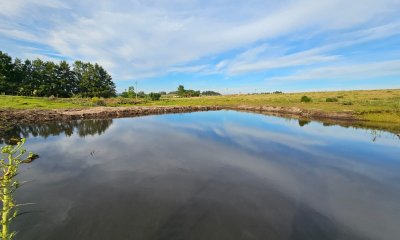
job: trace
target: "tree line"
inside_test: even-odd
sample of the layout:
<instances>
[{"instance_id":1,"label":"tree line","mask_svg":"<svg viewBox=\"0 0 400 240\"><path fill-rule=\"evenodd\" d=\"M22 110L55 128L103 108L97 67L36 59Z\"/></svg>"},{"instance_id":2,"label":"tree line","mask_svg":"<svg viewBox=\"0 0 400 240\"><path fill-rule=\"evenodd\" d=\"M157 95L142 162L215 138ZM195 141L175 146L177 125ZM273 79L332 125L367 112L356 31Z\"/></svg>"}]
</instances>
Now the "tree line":
<instances>
[{"instance_id":1,"label":"tree line","mask_svg":"<svg viewBox=\"0 0 400 240\"><path fill-rule=\"evenodd\" d=\"M0 50L0 94L46 97L52 96L69 98L73 96L88 97L112 97L116 95L115 85L110 74L101 66L97 63L93 64L89 62L76 61L71 65L65 61L60 61L58 64L51 61L44 61L40 59L23 61L17 58L14 59Z\"/></svg>"},{"instance_id":2,"label":"tree line","mask_svg":"<svg viewBox=\"0 0 400 240\"><path fill-rule=\"evenodd\" d=\"M121 97L126 98L147 98L151 100L159 100L162 95L170 95L181 97L189 97L210 96L217 96L221 95L220 93L213 91L204 91L202 92L190 89L187 90L183 85L179 85L176 91L169 92L168 94L164 91L161 91L157 93L151 92L147 94L142 91L136 92L133 86L128 87L128 89L124 91L120 94Z\"/></svg>"},{"instance_id":3,"label":"tree line","mask_svg":"<svg viewBox=\"0 0 400 240\"><path fill-rule=\"evenodd\" d=\"M124 98L145 98L155 101L159 100L161 97L161 95L165 95L164 92L161 92L157 93L151 92L148 94L147 94L143 91L135 92L135 90L133 86L129 86L128 90L123 91L120 96Z\"/></svg>"},{"instance_id":4,"label":"tree line","mask_svg":"<svg viewBox=\"0 0 400 240\"><path fill-rule=\"evenodd\" d=\"M217 96L221 95L220 93L213 91L204 91L202 92L190 89L187 90L183 85L179 85L176 92L175 93L180 97L198 97L202 95L203 96Z\"/></svg>"}]
</instances>

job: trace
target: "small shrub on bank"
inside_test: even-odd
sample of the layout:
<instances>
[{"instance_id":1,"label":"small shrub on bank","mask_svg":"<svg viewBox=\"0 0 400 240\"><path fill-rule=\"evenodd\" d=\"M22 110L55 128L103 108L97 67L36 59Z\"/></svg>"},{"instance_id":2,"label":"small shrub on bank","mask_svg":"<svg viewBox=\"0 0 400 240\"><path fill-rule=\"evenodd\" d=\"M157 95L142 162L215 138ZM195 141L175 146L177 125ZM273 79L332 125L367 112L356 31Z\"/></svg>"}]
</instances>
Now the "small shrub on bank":
<instances>
[{"instance_id":1,"label":"small shrub on bank","mask_svg":"<svg viewBox=\"0 0 400 240\"><path fill-rule=\"evenodd\" d=\"M105 106L106 104L104 100L100 98L96 97L93 97L91 100L92 104L96 106Z\"/></svg>"},{"instance_id":2,"label":"small shrub on bank","mask_svg":"<svg viewBox=\"0 0 400 240\"><path fill-rule=\"evenodd\" d=\"M307 103L312 101L312 99L310 97L306 96L302 96L300 101L303 102Z\"/></svg>"},{"instance_id":3,"label":"small shrub on bank","mask_svg":"<svg viewBox=\"0 0 400 240\"><path fill-rule=\"evenodd\" d=\"M57 98L53 95L52 95L48 97L48 100L53 101L51 100L56 100Z\"/></svg>"},{"instance_id":4,"label":"small shrub on bank","mask_svg":"<svg viewBox=\"0 0 400 240\"><path fill-rule=\"evenodd\" d=\"M326 98L326 102L338 102L338 99L333 97L334 98Z\"/></svg>"},{"instance_id":5,"label":"small shrub on bank","mask_svg":"<svg viewBox=\"0 0 400 240\"><path fill-rule=\"evenodd\" d=\"M159 93L155 93L151 92L150 94L149 92L149 96L152 101L156 101L160 100L161 94Z\"/></svg>"}]
</instances>

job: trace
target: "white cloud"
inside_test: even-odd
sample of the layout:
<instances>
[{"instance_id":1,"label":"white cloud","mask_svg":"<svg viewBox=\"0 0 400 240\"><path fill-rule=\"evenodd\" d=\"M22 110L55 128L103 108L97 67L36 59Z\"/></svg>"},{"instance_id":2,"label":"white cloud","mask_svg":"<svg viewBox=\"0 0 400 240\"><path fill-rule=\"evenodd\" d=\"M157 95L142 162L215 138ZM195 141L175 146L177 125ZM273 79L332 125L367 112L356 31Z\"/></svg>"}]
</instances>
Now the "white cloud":
<instances>
[{"instance_id":1,"label":"white cloud","mask_svg":"<svg viewBox=\"0 0 400 240\"><path fill-rule=\"evenodd\" d=\"M397 76L400 75L400 60L393 60L391 61L387 61L367 63L360 64L354 63L343 65L312 68L307 70L302 70L290 75L278 77L274 77L266 80L271 81L299 80L308 80L319 79L323 80L332 79L344 79L348 80L357 79L365 79L377 77Z\"/></svg>"},{"instance_id":2,"label":"white cloud","mask_svg":"<svg viewBox=\"0 0 400 240\"><path fill-rule=\"evenodd\" d=\"M263 44L247 50L241 53L233 59L220 61L222 62L226 72L231 75L240 74L250 72L290 67L311 65L315 64L332 63L332 62L336 64L343 56L330 54L330 52L335 51L335 50L378 39L392 36L400 33L400 21L378 26L367 28L360 30L353 31L343 34L338 34L330 41L333 42L303 51L287 54L288 49L285 49L284 46L274 46ZM220 63L218 63L216 69L223 71Z\"/></svg>"},{"instance_id":3,"label":"white cloud","mask_svg":"<svg viewBox=\"0 0 400 240\"><path fill-rule=\"evenodd\" d=\"M195 66L181 66L173 67L169 68L168 72L178 72L182 73L199 72L210 68L210 66L208 65L197 65Z\"/></svg>"},{"instance_id":4,"label":"white cloud","mask_svg":"<svg viewBox=\"0 0 400 240\"><path fill-rule=\"evenodd\" d=\"M315 54L314 51L306 51L298 53L268 59L254 62L236 62L231 65L228 69L228 73L234 74L264 70L279 68L295 66L308 65L312 64L332 61L337 60L339 56L330 55L325 55Z\"/></svg>"},{"instance_id":5,"label":"white cloud","mask_svg":"<svg viewBox=\"0 0 400 240\"><path fill-rule=\"evenodd\" d=\"M32 42L37 42L38 40L36 36L27 32L15 29L4 28L0 28L0 34L5 35L11 38L19 40L31 41Z\"/></svg>"},{"instance_id":6,"label":"white cloud","mask_svg":"<svg viewBox=\"0 0 400 240\"><path fill-rule=\"evenodd\" d=\"M38 41L56 52L69 58L103 63L111 72L116 80L142 78L178 71L220 71L225 69L231 74L297 65L305 65L336 60L338 56L334 54L320 53L311 54L305 52L279 56L259 54L274 47L270 44L260 44L280 37L287 38L295 37L307 30L325 32L342 30L345 32L355 27L372 22L376 26L374 33L361 30L356 34L387 35L397 31L397 25L386 24L400 8L400 2L395 0L352 2L341 0L334 1L330 0L313 1L309 0L293 1L260 1L256 0L243 2L221 1L206 2L193 0L168 2L160 1L130 1L118 4L107 1L74 1L64 2L47 0L43 1L26 1L16 0L0 2L3 15L17 23L14 29L7 29L0 26L0 35L23 40ZM198 60L233 50L242 49L255 44L256 48L248 51L234 61L230 59L220 61L214 68L208 69L201 64L192 64ZM34 22L27 28L22 26L24 22ZM52 14L49 8L58 9L57 14ZM35 14L28 14L29 9L35 9ZM339 41L344 42L355 35Z\"/></svg>"},{"instance_id":7,"label":"white cloud","mask_svg":"<svg viewBox=\"0 0 400 240\"><path fill-rule=\"evenodd\" d=\"M55 9L60 8L67 8L67 6L63 1L55 0L42 0L38 1L32 0L14 0L10 1L4 0L6 1L0 1L0 16L2 15L8 17L14 17L31 12L34 8L51 8Z\"/></svg>"}]
</instances>

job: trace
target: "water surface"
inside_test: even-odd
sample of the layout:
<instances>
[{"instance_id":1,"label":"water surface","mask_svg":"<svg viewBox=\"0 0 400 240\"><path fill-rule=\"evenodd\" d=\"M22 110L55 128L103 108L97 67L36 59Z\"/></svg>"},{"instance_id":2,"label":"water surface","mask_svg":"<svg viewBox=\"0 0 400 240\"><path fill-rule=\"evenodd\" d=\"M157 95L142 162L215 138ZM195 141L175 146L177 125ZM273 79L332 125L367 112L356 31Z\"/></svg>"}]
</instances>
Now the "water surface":
<instances>
[{"instance_id":1,"label":"water surface","mask_svg":"<svg viewBox=\"0 0 400 240\"><path fill-rule=\"evenodd\" d=\"M27 148L40 154L40 158L25 167L19 179L33 181L18 190L17 198L18 202L35 202L35 206L24 207L30 213L21 215L13 225L19 233L17 239L97 239L162 239L181 240L201 239L205 240L266 239L317 239L400 239L400 140L393 134L368 130L328 126L315 122L308 122L234 111L216 111L106 120L91 120L15 127L9 136L19 134L28 138Z\"/></svg>"}]
</instances>

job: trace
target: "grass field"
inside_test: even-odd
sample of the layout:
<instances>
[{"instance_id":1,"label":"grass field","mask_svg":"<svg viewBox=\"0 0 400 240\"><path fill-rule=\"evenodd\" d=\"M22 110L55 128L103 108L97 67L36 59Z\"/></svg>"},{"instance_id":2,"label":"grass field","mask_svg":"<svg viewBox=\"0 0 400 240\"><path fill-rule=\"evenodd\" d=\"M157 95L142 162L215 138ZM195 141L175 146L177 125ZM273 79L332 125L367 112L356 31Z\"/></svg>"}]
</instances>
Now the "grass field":
<instances>
[{"instance_id":1,"label":"grass field","mask_svg":"<svg viewBox=\"0 0 400 240\"><path fill-rule=\"evenodd\" d=\"M108 106L210 106L216 105L221 106L236 106L240 105L253 106L267 106L296 107L307 110L317 110L325 112L350 112L360 119L381 122L400 124L400 89L392 89L388 90L343 91L327 92L316 92L275 94L236 95L184 98L163 97L158 101L140 100L137 102L133 99L116 98L108 99L92 99L72 98L68 99L56 98L44 98L13 96L0 96L0 108L23 109L54 109L83 108L101 105ZM301 102L300 98L305 95L311 98L311 102Z\"/></svg>"}]
</instances>

